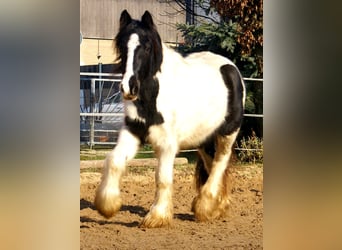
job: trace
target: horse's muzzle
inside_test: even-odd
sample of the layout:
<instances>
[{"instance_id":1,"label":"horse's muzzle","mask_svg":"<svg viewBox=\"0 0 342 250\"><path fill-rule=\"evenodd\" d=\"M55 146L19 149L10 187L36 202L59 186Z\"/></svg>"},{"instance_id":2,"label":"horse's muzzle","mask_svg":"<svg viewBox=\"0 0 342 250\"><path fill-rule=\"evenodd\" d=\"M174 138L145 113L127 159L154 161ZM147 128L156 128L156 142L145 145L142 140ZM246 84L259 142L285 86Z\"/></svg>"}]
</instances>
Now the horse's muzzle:
<instances>
[{"instance_id":1,"label":"horse's muzzle","mask_svg":"<svg viewBox=\"0 0 342 250\"><path fill-rule=\"evenodd\" d=\"M127 88L125 92L125 88L121 82L121 86L120 86L123 97L126 100L131 100L133 101L137 99L138 95L139 83L136 77L135 76L131 76L128 82L128 88L126 87Z\"/></svg>"},{"instance_id":2,"label":"horse's muzzle","mask_svg":"<svg viewBox=\"0 0 342 250\"><path fill-rule=\"evenodd\" d=\"M125 100L134 101L139 97L137 95L133 95L129 93L128 94L124 93L122 95Z\"/></svg>"}]
</instances>

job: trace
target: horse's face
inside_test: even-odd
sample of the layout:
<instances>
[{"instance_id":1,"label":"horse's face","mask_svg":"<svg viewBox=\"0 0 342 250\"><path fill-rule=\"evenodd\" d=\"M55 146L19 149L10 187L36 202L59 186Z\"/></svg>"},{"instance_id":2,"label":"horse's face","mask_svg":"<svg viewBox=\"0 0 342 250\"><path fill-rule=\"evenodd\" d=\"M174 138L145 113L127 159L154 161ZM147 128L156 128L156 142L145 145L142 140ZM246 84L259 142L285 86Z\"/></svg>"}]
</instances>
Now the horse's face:
<instances>
[{"instance_id":1,"label":"horse's face","mask_svg":"<svg viewBox=\"0 0 342 250\"><path fill-rule=\"evenodd\" d=\"M121 62L121 70L123 74L123 78L121 84L121 89L123 96L126 100L136 100L139 96L139 92L146 79L153 76L160 68L162 57L161 47L162 47L160 38L156 30L150 13L146 11L141 21L133 20L131 18L126 10L122 12L120 19L120 29L115 39L115 43Z\"/></svg>"}]
</instances>

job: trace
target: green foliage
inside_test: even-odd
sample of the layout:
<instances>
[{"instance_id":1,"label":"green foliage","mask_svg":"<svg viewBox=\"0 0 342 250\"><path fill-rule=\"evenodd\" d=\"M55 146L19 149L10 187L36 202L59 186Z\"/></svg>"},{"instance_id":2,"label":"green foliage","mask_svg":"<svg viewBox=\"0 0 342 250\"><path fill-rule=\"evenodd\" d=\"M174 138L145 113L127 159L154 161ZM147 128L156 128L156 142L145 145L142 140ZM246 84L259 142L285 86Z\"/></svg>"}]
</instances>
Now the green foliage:
<instances>
[{"instance_id":1,"label":"green foliage","mask_svg":"<svg viewBox=\"0 0 342 250\"><path fill-rule=\"evenodd\" d=\"M236 24L228 23L223 23L219 25L211 23L204 23L197 26L198 25L177 24L177 29L182 32L186 42L182 44L180 49L184 52L187 53L195 51L200 51L205 49L215 51L221 50L226 51L229 53L233 53L235 49L237 33L236 32Z\"/></svg>"},{"instance_id":2,"label":"green foliage","mask_svg":"<svg viewBox=\"0 0 342 250\"><path fill-rule=\"evenodd\" d=\"M262 55L263 45L263 0L238 0L240 1L232 0L210 0L210 6L218 12L221 17L221 20L227 21L231 21L238 24L238 28L239 34L237 38L237 42L240 46L240 55L248 55L252 57L249 59L254 61L250 64L256 64L258 68L258 76L262 76L263 68L263 59Z\"/></svg>"},{"instance_id":3,"label":"green foliage","mask_svg":"<svg viewBox=\"0 0 342 250\"><path fill-rule=\"evenodd\" d=\"M255 77L259 75L259 72L256 58L252 55L243 55L241 52L241 46L237 42L237 38L239 34L238 29L238 24L231 22L223 22L218 24L214 23L203 23L199 25L177 24L177 29L182 32L185 42L178 47L178 51L184 54L207 50L224 56L232 60L240 69L243 75L249 77Z\"/></svg>"},{"instance_id":4,"label":"green foliage","mask_svg":"<svg viewBox=\"0 0 342 250\"><path fill-rule=\"evenodd\" d=\"M254 98L253 92L248 91L246 96L245 105L245 110L246 112L251 114L255 113L255 105L253 101L253 96Z\"/></svg>"}]
</instances>

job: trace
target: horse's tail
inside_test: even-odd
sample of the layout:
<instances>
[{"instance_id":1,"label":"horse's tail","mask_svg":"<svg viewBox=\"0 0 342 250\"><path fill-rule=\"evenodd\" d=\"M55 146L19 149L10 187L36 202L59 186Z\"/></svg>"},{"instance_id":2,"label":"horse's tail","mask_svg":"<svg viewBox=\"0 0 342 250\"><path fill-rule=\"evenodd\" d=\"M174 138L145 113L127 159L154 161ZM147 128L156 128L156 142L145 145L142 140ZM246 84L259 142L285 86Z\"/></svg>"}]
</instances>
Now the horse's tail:
<instances>
[{"instance_id":1,"label":"horse's tail","mask_svg":"<svg viewBox=\"0 0 342 250\"><path fill-rule=\"evenodd\" d=\"M198 153L198 157L195 170L195 182L197 190L200 191L201 187L205 184L208 178L210 173L207 172L210 171L211 166L211 162L206 168L204 161L203 156L207 158L208 159L213 159L215 155L216 150L215 145L215 137L213 136L208 138L206 142L201 146L201 153ZM209 168L208 170L206 169Z\"/></svg>"},{"instance_id":2,"label":"horse's tail","mask_svg":"<svg viewBox=\"0 0 342 250\"><path fill-rule=\"evenodd\" d=\"M218 132L222 135L229 135L231 134L240 128L242 121L244 112L245 96L245 88L242 76L236 66L228 64L221 66L220 71L225 84L228 90L228 108L227 113L224 124L223 123Z\"/></svg>"},{"instance_id":3,"label":"horse's tail","mask_svg":"<svg viewBox=\"0 0 342 250\"><path fill-rule=\"evenodd\" d=\"M199 155L198 157L195 170L195 183L197 191L199 192L201 188L206 182L209 176L206 169L205 168L203 160Z\"/></svg>"}]
</instances>

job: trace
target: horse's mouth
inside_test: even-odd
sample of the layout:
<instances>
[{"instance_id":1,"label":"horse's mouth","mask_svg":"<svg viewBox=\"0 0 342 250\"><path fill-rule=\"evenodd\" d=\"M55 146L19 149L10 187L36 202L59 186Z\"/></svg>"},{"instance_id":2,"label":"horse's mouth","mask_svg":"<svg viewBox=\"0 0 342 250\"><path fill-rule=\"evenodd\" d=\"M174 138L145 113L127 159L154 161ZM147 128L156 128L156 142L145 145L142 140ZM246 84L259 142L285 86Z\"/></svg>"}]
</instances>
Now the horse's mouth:
<instances>
[{"instance_id":1,"label":"horse's mouth","mask_svg":"<svg viewBox=\"0 0 342 250\"><path fill-rule=\"evenodd\" d=\"M127 94L123 94L123 98L126 100L130 101L134 101L137 100L138 96L137 95Z\"/></svg>"}]
</instances>

